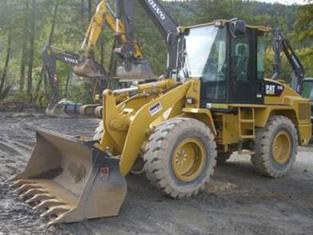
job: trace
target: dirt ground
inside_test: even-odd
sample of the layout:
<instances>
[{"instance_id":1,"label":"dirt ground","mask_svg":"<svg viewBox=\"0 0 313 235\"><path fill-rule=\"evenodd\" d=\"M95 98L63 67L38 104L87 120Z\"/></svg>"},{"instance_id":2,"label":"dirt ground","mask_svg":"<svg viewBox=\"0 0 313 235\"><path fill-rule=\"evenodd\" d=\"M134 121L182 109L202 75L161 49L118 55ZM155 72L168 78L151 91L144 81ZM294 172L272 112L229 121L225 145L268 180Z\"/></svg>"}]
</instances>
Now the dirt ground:
<instances>
[{"instance_id":1,"label":"dirt ground","mask_svg":"<svg viewBox=\"0 0 313 235\"><path fill-rule=\"evenodd\" d=\"M313 148L301 148L296 163L288 176L283 178L274 180L257 175L254 171L249 161L249 156L242 156L234 155L226 165L217 168L212 180L206 191L191 199L173 200L160 195L147 181L144 176L127 176L128 186L128 194L119 217L93 220L67 225L47 227L44 221L41 221L28 205L17 199L17 195L10 190L4 181L11 176L22 170L28 160L32 148L35 142L35 135L34 128L42 127L60 131L66 134L91 136L98 122L94 119L59 119L47 118L40 114L32 114L0 113L0 235L7 234L123 234L313 234Z\"/></svg>"}]
</instances>

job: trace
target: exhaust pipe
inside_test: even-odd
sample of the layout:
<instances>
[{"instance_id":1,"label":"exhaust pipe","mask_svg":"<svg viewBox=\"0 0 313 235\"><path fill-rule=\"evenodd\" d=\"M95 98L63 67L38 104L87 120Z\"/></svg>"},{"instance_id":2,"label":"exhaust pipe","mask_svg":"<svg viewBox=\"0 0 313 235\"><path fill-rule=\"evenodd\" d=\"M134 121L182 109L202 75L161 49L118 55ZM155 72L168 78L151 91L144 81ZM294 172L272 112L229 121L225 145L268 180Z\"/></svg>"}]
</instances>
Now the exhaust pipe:
<instances>
[{"instance_id":1,"label":"exhaust pipe","mask_svg":"<svg viewBox=\"0 0 313 235\"><path fill-rule=\"evenodd\" d=\"M49 225L60 223L71 223L88 219L112 216L117 216L124 200L125 200L127 190L126 181L119 171L119 160L111 157L106 153L94 148L91 144L69 136L46 130L39 130L37 133L37 143L26 168L23 172L8 180L9 183L21 197L24 200L28 203L36 210L40 212L41 216L49 220Z\"/></svg>"}]
</instances>

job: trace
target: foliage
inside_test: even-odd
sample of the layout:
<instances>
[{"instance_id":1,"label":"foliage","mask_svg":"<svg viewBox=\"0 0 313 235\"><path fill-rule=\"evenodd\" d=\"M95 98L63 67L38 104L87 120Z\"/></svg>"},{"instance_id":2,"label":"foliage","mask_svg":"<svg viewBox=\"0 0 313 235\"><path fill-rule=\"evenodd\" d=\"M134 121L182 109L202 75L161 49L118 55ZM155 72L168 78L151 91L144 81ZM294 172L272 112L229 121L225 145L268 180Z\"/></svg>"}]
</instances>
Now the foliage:
<instances>
[{"instance_id":1,"label":"foliage","mask_svg":"<svg viewBox=\"0 0 313 235\"><path fill-rule=\"evenodd\" d=\"M303 6L299 8L297 20L295 24L295 40L298 44L300 58L301 58L304 65L306 69L306 73L307 77L312 76L313 78L313 69L312 65L313 57L313 2L312 0L307 2L311 3L310 4Z\"/></svg>"}]
</instances>

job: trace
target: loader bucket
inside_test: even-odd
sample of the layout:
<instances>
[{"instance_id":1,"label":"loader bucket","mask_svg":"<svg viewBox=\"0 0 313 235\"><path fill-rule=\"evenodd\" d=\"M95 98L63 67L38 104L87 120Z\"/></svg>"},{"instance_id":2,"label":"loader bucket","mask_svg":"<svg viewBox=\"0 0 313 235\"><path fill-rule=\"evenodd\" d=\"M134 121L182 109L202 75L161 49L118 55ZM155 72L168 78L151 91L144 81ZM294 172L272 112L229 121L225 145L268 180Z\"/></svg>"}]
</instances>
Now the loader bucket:
<instances>
[{"instance_id":1,"label":"loader bucket","mask_svg":"<svg viewBox=\"0 0 313 235\"><path fill-rule=\"evenodd\" d=\"M127 189L125 178L119 173L119 163L118 159L111 158L108 154L97 149L78 139L51 131L38 130L37 135L37 143L25 171L17 175L8 181L11 187L15 188L20 197L28 203L44 217L49 220L49 224L68 223L89 219L103 217L114 216L118 215L122 204L125 198Z\"/></svg>"}]
</instances>

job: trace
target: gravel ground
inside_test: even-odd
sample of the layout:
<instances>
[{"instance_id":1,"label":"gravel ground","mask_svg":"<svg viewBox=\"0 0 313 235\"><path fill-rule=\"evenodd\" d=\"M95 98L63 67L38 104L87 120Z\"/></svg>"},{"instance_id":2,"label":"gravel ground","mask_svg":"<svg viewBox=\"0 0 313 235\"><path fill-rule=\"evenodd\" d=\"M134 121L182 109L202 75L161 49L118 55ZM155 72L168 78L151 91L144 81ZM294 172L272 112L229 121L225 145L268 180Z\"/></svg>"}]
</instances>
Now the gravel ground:
<instances>
[{"instance_id":1,"label":"gravel ground","mask_svg":"<svg viewBox=\"0 0 313 235\"><path fill-rule=\"evenodd\" d=\"M260 176L255 173L249 161L249 156L239 155L234 154L228 163L217 168L211 182L206 191L190 199L178 200L173 200L160 195L147 181L144 176L128 176L128 193L127 198L118 217L86 221L67 225L48 227L29 206L18 199L16 194L10 190L4 181L23 169L29 158L31 150L35 142L35 135L34 128L42 127L59 131L63 133L75 135L91 136L99 120L91 119L60 119L48 118L40 114L14 113L0 113L0 234L123 234L313 234L313 148L301 148L296 163L288 176L280 179L271 179Z\"/></svg>"}]
</instances>

